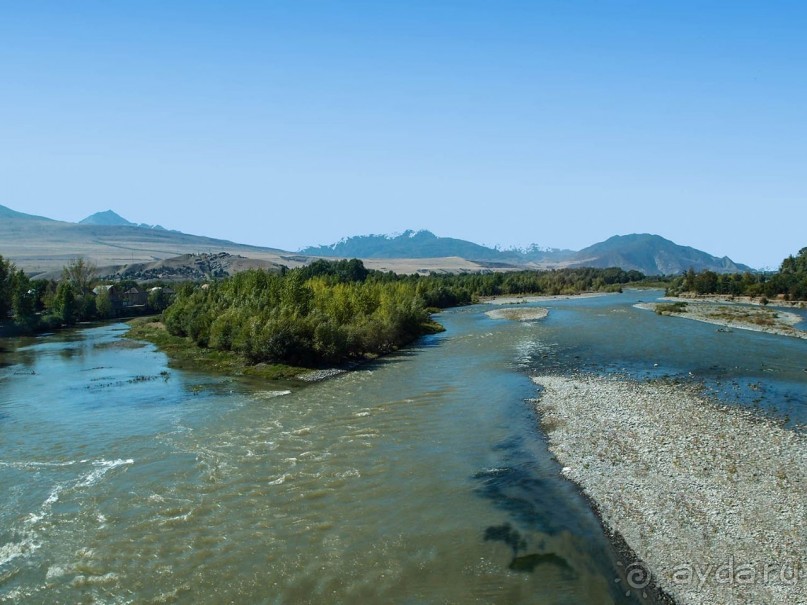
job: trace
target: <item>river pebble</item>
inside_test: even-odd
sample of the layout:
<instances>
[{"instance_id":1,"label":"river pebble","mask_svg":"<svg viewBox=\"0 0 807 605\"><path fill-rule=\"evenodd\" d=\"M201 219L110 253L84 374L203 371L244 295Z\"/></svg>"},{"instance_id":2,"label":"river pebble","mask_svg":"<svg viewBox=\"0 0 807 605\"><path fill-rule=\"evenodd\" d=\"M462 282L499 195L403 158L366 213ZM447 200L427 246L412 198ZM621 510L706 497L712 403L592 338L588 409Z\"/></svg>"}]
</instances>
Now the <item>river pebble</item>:
<instances>
[{"instance_id":1,"label":"river pebble","mask_svg":"<svg viewBox=\"0 0 807 605\"><path fill-rule=\"evenodd\" d=\"M660 382L640 383L626 380L579 375L574 377L538 376L533 380L544 389L536 404L551 450L563 467L563 475L577 483L594 502L608 531L620 534L641 561L631 562L649 573L655 583L680 604L719 605L777 603L792 605L807 602L807 434L782 428L773 421L744 410L726 407L701 395L695 386ZM627 578L626 590L642 593L647 577Z\"/></svg>"}]
</instances>

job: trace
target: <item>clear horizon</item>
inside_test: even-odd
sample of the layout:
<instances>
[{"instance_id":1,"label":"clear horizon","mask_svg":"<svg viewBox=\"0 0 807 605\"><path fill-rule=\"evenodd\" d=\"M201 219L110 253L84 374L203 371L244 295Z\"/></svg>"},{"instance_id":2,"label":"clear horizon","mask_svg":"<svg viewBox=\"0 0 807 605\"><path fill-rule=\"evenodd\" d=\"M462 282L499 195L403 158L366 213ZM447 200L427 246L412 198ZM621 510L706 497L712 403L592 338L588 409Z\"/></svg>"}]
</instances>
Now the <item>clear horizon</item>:
<instances>
[{"instance_id":1,"label":"clear horizon","mask_svg":"<svg viewBox=\"0 0 807 605\"><path fill-rule=\"evenodd\" d=\"M169 5L147 1L134 4L26 2L0 9L1 109L0 203L15 210L73 222L109 208L129 220L237 242L290 250L335 242L346 236L422 229L491 246L539 246L579 249L617 234L650 233L758 268L773 267L804 246L807 149L807 83L801 75L807 58L807 5L797 2L750 5L725 2L664 5L621 2L410 2L406 6L352 2L336 4L235 2L222 6L178 1Z\"/></svg>"}]
</instances>

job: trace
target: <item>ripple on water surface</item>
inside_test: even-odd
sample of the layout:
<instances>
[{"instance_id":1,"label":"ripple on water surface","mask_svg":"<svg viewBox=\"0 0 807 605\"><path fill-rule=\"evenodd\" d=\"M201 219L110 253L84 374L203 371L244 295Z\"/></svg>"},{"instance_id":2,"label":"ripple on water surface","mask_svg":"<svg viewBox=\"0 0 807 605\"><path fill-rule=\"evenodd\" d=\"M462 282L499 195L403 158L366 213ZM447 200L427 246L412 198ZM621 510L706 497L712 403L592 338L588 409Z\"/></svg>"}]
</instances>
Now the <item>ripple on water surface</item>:
<instances>
[{"instance_id":1,"label":"ripple on water surface","mask_svg":"<svg viewBox=\"0 0 807 605\"><path fill-rule=\"evenodd\" d=\"M585 342L574 352L558 326L577 317L573 300L540 322L525 324L490 320L479 307L442 314L448 332L422 340L422 345L359 370L302 388L232 381L173 370L153 347L94 346L119 338L120 328L98 328L43 340L3 357L17 365L0 368L0 412L6 413L0 445L0 481L13 487L0 496L0 597L10 602L288 602L501 602L592 604L633 602L615 591L616 558L588 506L560 474L537 429L536 417L524 400L536 395L528 378L517 371L536 363L568 363L597 342ZM597 321L610 321L605 302L595 302ZM110 388L86 389L92 383L115 382ZM36 371L36 375L11 375L14 368ZM131 380L139 376L160 376L159 380Z\"/></svg>"}]
</instances>

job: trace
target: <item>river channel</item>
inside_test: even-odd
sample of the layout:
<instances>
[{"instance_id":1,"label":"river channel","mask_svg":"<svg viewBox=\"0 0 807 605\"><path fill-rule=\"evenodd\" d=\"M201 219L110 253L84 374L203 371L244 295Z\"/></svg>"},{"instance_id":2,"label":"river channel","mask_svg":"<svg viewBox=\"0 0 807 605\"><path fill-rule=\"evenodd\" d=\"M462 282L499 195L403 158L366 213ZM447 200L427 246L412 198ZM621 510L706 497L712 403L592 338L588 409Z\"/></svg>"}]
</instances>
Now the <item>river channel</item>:
<instances>
[{"instance_id":1,"label":"river channel","mask_svg":"<svg viewBox=\"0 0 807 605\"><path fill-rule=\"evenodd\" d=\"M530 371L618 373L639 379L699 380L729 403L755 407L790 424L806 422L807 341L749 332L718 333L712 325L635 310L634 302L654 299L660 292L629 292L620 295L545 302L551 314L539 322L513 322L486 317L487 304L454 309L437 316L447 332L421 339L415 346L349 373L312 385L257 382L176 370L154 346L125 339L125 324L93 326L35 338L0 341L0 603L491 603L580 604L640 603L617 582L623 565L588 503L564 477L548 450L529 399L537 396Z\"/></svg>"}]
</instances>

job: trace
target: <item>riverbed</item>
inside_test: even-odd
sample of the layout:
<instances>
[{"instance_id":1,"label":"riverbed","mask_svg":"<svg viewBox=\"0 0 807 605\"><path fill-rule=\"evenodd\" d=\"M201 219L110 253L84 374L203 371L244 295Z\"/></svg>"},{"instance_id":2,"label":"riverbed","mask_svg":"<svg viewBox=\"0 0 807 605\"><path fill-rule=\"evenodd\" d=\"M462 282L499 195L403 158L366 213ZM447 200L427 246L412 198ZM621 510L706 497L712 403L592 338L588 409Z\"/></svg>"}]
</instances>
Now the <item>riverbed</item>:
<instances>
[{"instance_id":1,"label":"riverbed","mask_svg":"<svg viewBox=\"0 0 807 605\"><path fill-rule=\"evenodd\" d=\"M664 318L633 308L639 300L653 301L661 292L629 292L605 297L539 302L551 312L541 321L517 322L486 317L489 304L451 310L437 317L447 332L423 338L417 345L357 370L311 385L229 379L176 370L153 346L126 340L122 323L91 327L33 339L5 339L0 346L0 546L0 602L197 603L248 602L285 603L640 603L648 600L624 590L625 561L611 545L592 509L550 453L531 401L537 394L529 373L617 374L633 381L657 377L696 381L729 403L775 417L790 428L806 421L805 341L755 333L718 333L709 324Z\"/></svg>"},{"instance_id":2,"label":"riverbed","mask_svg":"<svg viewBox=\"0 0 807 605\"><path fill-rule=\"evenodd\" d=\"M450 311L440 318L448 332L423 339L417 346L362 369L308 386L240 381L177 371L150 345L134 347L122 338L126 326L115 324L6 344L0 381L0 482L7 487L0 496L0 600L11 603L95 602L450 603L630 603L615 586L618 562L595 515L549 454L533 409L523 401L535 395L529 378L517 370L513 349L523 336L524 324L490 320L477 308Z\"/></svg>"}]
</instances>

